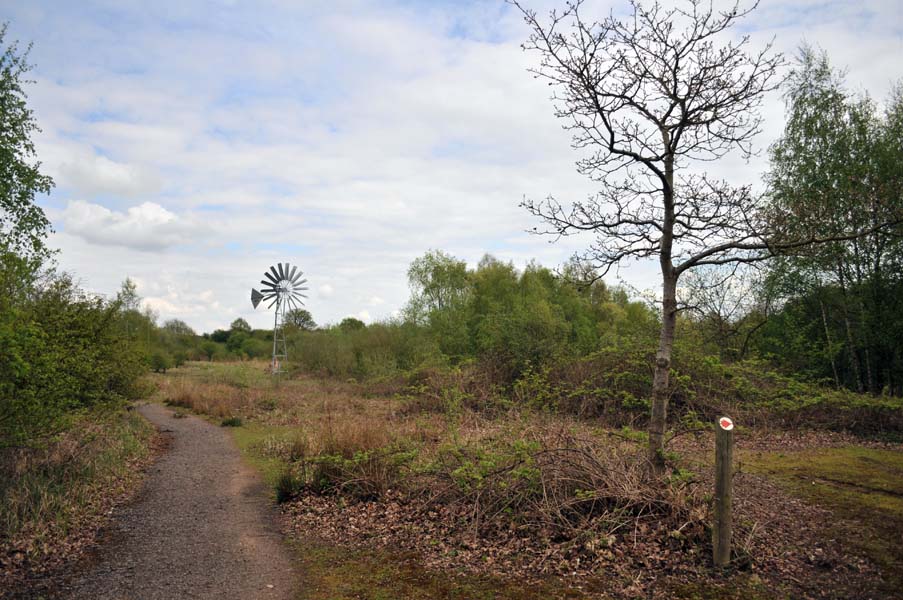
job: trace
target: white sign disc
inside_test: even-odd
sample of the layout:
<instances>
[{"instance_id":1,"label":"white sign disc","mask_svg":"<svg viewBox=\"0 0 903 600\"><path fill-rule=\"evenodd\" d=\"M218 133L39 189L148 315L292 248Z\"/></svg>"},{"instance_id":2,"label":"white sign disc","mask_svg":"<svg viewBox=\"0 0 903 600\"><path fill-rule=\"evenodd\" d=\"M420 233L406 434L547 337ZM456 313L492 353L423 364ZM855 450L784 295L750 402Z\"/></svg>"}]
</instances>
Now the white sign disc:
<instances>
[{"instance_id":1,"label":"white sign disc","mask_svg":"<svg viewBox=\"0 0 903 600\"><path fill-rule=\"evenodd\" d=\"M724 430L729 431L733 429L734 425L733 421L728 417L721 417L718 421L720 427Z\"/></svg>"}]
</instances>

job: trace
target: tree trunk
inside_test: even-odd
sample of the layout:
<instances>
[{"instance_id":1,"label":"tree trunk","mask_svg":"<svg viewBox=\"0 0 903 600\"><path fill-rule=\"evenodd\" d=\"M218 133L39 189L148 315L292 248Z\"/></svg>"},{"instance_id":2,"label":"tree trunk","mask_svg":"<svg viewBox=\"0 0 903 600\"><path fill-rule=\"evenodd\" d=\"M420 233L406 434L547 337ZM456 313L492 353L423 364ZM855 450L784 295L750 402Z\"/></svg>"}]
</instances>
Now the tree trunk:
<instances>
[{"instance_id":1,"label":"tree trunk","mask_svg":"<svg viewBox=\"0 0 903 600\"><path fill-rule=\"evenodd\" d=\"M854 341L848 308L849 302L844 274L841 266L838 271L839 277L839 282L842 295L842 311L845 327L847 341L849 362L856 388L859 393L863 393L863 382L860 371L858 354L856 345Z\"/></svg>"},{"instance_id":2,"label":"tree trunk","mask_svg":"<svg viewBox=\"0 0 903 600\"><path fill-rule=\"evenodd\" d=\"M662 322L659 345L655 364L652 394L652 410L649 428L649 458L654 476L661 476L665 473L664 437L667 421L667 409L669 398L669 376L677 313L676 286L677 279L670 268L663 275L663 299Z\"/></svg>"},{"instance_id":3,"label":"tree trunk","mask_svg":"<svg viewBox=\"0 0 903 600\"><path fill-rule=\"evenodd\" d=\"M649 442L648 455L652 476L661 477L665 472L664 438L667 422L667 408L669 397L669 379L671 358L676 322L677 310L676 287L678 275L672 262L672 250L674 226L676 219L674 203L674 155L666 155L664 162L665 171L664 176L663 204L664 212L659 258L662 277L662 321L659 346L656 357L653 380L651 417L649 427ZM661 129L663 148L670 148L670 133L665 129Z\"/></svg>"},{"instance_id":4,"label":"tree trunk","mask_svg":"<svg viewBox=\"0 0 903 600\"><path fill-rule=\"evenodd\" d=\"M819 303L821 310L822 320L828 348L828 353L831 365L835 383L835 388L840 389L840 382L833 352L833 344L831 338L827 320L825 307L823 301L819 297Z\"/></svg>"}]
</instances>

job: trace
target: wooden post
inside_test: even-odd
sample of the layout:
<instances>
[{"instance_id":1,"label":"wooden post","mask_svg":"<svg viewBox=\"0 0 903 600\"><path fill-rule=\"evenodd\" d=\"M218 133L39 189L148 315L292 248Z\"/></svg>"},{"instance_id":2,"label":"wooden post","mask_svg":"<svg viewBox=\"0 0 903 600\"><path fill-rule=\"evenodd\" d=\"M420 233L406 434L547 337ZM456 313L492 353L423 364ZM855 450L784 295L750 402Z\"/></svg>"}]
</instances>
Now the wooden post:
<instances>
[{"instance_id":1,"label":"wooden post","mask_svg":"<svg viewBox=\"0 0 903 600\"><path fill-rule=\"evenodd\" d=\"M713 552L714 564L719 567L727 566L730 562L731 550L732 520L732 482L733 422L729 417L720 417L717 422L716 431L715 490L715 510L713 530Z\"/></svg>"}]
</instances>

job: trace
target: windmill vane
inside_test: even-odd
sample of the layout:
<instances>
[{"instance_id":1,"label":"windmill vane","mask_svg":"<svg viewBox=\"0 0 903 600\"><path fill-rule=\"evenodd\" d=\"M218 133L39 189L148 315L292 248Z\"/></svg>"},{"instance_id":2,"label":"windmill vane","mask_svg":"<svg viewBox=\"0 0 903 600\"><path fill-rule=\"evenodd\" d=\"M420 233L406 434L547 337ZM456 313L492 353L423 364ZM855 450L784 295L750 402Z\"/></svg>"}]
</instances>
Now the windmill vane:
<instances>
[{"instance_id":1,"label":"windmill vane","mask_svg":"<svg viewBox=\"0 0 903 600\"><path fill-rule=\"evenodd\" d=\"M308 279L303 279L303 272L287 263L277 263L276 267L270 266L268 271L264 271L264 278L260 282L262 286L261 291L251 288L251 302L255 309L262 303L267 303L267 310L275 306L273 342L272 371L276 373L280 372L281 366L287 358L287 349L284 331L284 320L286 311L294 309L304 305L304 300L308 297L303 293L309 289L304 286Z\"/></svg>"}]
</instances>

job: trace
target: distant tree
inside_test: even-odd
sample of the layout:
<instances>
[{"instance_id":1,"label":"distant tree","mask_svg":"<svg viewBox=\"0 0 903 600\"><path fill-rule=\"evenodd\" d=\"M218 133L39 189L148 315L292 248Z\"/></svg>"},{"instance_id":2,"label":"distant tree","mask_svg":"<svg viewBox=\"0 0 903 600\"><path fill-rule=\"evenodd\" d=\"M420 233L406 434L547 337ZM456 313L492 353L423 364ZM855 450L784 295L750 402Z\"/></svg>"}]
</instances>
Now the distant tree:
<instances>
[{"instance_id":1,"label":"distant tree","mask_svg":"<svg viewBox=\"0 0 903 600\"><path fill-rule=\"evenodd\" d=\"M233 330L226 343L227 349L231 352L237 354L241 353L242 346L250 337L249 333L242 330Z\"/></svg>"},{"instance_id":2,"label":"distant tree","mask_svg":"<svg viewBox=\"0 0 903 600\"><path fill-rule=\"evenodd\" d=\"M360 330L366 328L366 324L362 321L356 318L352 317L348 317L343 319L339 325L339 329L344 332L348 332Z\"/></svg>"},{"instance_id":3,"label":"distant tree","mask_svg":"<svg viewBox=\"0 0 903 600\"><path fill-rule=\"evenodd\" d=\"M155 350L150 357L150 365L154 372L160 372L164 373L173 366L173 358L167 353L161 350Z\"/></svg>"},{"instance_id":4,"label":"distant tree","mask_svg":"<svg viewBox=\"0 0 903 600\"><path fill-rule=\"evenodd\" d=\"M176 350L172 355L174 367L180 367L189 359L188 353L184 350Z\"/></svg>"},{"instance_id":5,"label":"distant tree","mask_svg":"<svg viewBox=\"0 0 903 600\"><path fill-rule=\"evenodd\" d=\"M226 330L218 329L212 332L208 338L214 342L223 344L227 342L230 336L231 332Z\"/></svg>"},{"instance_id":6,"label":"distant tree","mask_svg":"<svg viewBox=\"0 0 903 600\"><path fill-rule=\"evenodd\" d=\"M24 86L31 82L25 78L32 67L27 60L31 45L21 52L16 41L8 45L5 41L8 25L4 23L0 27L0 251L11 252L38 261L50 255L44 243L50 228L50 223L44 212L35 202L35 195L49 193L54 184L50 177L40 172L40 162L34 160L36 153L32 139L33 135L40 131L32 111L28 106Z\"/></svg>"},{"instance_id":7,"label":"distant tree","mask_svg":"<svg viewBox=\"0 0 903 600\"><path fill-rule=\"evenodd\" d=\"M237 318L231 323L230 328L231 331L236 331L251 332L252 328L246 320L242 318Z\"/></svg>"},{"instance_id":8,"label":"distant tree","mask_svg":"<svg viewBox=\"0 0 903 600\"><path fill-rule=\"evenodd\" d=\"M430 312L443 310L459 304L466 298L468 287L468 279L466 263L438 250L430 250L425 255L414 260L408 270L408 279L412 294L408 309L409 317L415 320L423 320Z\"/></svg>"},{"instance_id":9,"label":"distant tree","mask_svg":"<svg viewBox=\"0 0 903 600\"><path fill-rule=\"evenodd\" d=\"M310 331L316 329L317 325L313 319L311 313L304 309L297 308L289 311L285 314L285 323L296 327L303 330Z\"/></svg>"},{"instance_id":10,"label":"distant tree","mask_svg":"<svg viewBox=\"0 0 903 600\"><path fill-rule=\"evenodd\" d=\"M204 357L208 360L212 361L214 356L216 356L220 350L220 346L214 341L210 340L206 340L200 344L200 348L199 348Z\"/></svg>"},{"instance_id":11,"label":"distant tree","mask_svg":"<svg viewBox=\"0 0 903 600\"><path fill-rule=\"evenodd\" d=\"M163 323L162 329L174 335L181 336L195 336L196 334L194 330L189 325L183 321L178 319L170 319Z\"/></svg>"},{"instance_id":12,"label":"distant tree","mask_svg":"<svg viewBox=\"0 0 903 600\"><path fill-rule=\"evenodd\" d=\"M272 347L272 342L252 338L248 338L242 341L240 348L241 352L251 358L257 358L268 357L271 355Z\"/></svg>"},{"instance_id":13,"label":"distant tree","mask_svg":"<svg viewBox=\"0 0 903 600\"><path fill-rule=\"evenodd\" d=\"M124 311L136 311L139 309L140 301L140 297L137 292L137 286L133 280L127 277L123 282L117 295L117 299Z\"/></svg>"}]
</instances>

